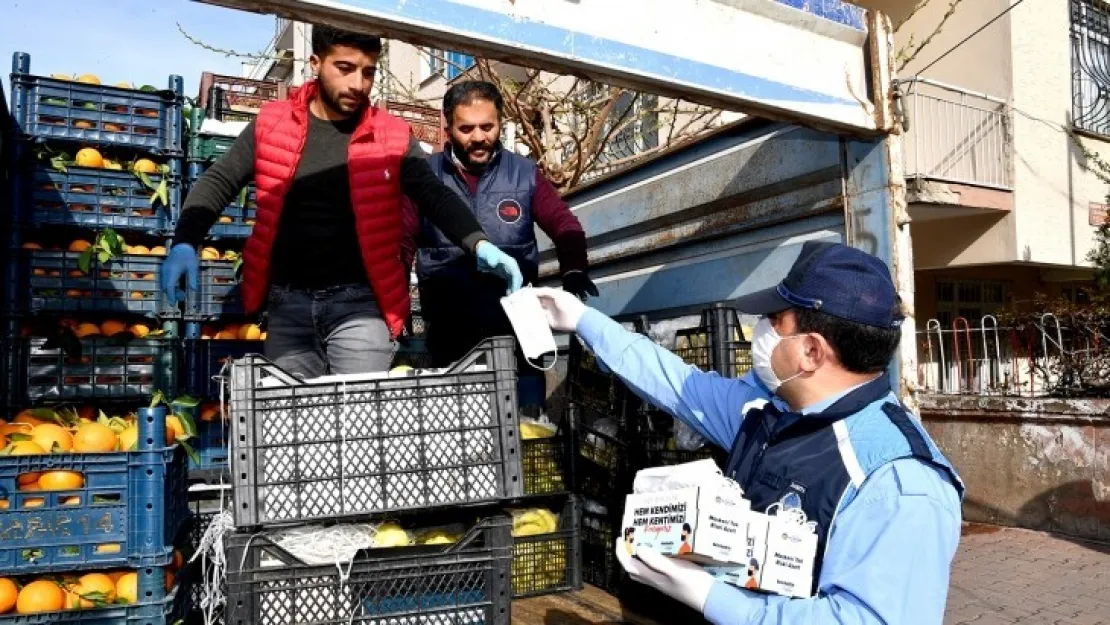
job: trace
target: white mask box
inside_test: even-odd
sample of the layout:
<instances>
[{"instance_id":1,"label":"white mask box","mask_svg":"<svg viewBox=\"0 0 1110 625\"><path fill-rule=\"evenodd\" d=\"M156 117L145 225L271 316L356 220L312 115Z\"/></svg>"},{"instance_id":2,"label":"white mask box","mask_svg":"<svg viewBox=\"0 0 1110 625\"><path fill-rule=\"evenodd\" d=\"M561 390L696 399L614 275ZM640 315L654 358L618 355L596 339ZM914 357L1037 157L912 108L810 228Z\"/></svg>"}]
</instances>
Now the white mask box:
<instances>
[{"instance_id":1,"label":"white mask box","mask_svg":"<svg viewBox=\"0 0 1110 625\"><path fill-rule=\"evenodd\" d=\"M649 548L668 556L678 557L709 566L736 564L743 558L747 534L746 520L751 506L738 489L710 486L704 486L665 491L628 495L621 530L627 547L633 552L640 548Z\"/></svg>"}]
</instances>

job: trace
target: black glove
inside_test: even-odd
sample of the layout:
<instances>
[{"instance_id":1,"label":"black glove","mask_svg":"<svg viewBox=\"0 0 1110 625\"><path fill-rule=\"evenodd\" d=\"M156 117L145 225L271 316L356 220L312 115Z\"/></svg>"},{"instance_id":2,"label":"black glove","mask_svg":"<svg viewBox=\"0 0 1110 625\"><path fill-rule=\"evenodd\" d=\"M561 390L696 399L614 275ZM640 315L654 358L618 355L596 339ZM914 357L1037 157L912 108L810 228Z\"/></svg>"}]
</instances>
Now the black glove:
<instances>
[{"instance_id":1,"label":"black glove","mask_svg":"<svg viewBox=\"0 0 1110 625\"><path fill-rule=\"evenodd\" d=\"M562 280L564 290L573 294L581 300L585 301L588 294L594 297L599 297L599 291L595 285L584 271L572 270L564 274Z\"/></svg>"}]
</instances>

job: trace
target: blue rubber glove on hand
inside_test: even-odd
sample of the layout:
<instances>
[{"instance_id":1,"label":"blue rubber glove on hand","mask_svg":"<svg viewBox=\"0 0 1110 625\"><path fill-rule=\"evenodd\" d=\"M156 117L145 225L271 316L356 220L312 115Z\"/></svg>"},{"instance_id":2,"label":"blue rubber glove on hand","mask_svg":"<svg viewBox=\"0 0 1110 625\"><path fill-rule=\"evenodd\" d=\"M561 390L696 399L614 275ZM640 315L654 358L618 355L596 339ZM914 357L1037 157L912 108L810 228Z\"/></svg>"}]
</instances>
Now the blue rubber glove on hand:
<instances>
[{"instance_id":1,"label":"blue rubber glove on hand","mask_svg":"<svg viewBox=\"0 0 1110 625\"><path fill-rule=\"evenodd\" d=\"M179 288L181 277L186 277L187 289L198 290L199 261L195 248L189 244L181 243L172 247L161 269L161 287L165 296L169 302L175 304L186 299L187 291Z\"/></svg>"},{"instance_id":2,"label":"blue rubber glove on hand","mask_svg":"<svg viewBox=\"0 0 1110 625\"><path fill-rule=\"evenodd\" d=\"M507 294L513 293L523 288L523 276L516 261L511 257L487 241L481 241L476 248L476 252L479 270L485 272L499 275L509 283Z\"/></svg>"}]
</instances>

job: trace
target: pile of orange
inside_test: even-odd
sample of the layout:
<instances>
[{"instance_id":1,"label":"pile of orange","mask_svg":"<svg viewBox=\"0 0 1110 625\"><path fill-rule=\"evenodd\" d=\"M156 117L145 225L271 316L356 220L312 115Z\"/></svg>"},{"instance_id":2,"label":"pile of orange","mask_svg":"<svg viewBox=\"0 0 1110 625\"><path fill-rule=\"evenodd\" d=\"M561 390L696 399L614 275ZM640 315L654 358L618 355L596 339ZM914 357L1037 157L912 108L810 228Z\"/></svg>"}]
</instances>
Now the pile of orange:
<instances>
[{"instance_id":1,"label":"pile of orange","mask_svg":"<svg viewBox=\"0 0 1110 625\"><path fill-rule=\"evenodd\" d=\"M0 614L34 614L73 610L96 609L118 604L133 604L138 602L138 572L129 570L110 570L71 575L43 577L21 581L6 577L0 577ZM184 564L184 555L175 549L172 562L165 569L165 588L168 593L174 588L177 574Z\"/></svg>"},{"instance_id":2,"label":"pile of orange","mask_svg":"<svg viewBox=\"0 0 1110 625\"><path fill-rule=\"evenodd\" d=\"M208 325L202 326L201 338L205 340L247 340L254 341L258 340L265 341L268 334L255 324L228 324L219 329L213 326Z\"/></svg>"}]
</instances>

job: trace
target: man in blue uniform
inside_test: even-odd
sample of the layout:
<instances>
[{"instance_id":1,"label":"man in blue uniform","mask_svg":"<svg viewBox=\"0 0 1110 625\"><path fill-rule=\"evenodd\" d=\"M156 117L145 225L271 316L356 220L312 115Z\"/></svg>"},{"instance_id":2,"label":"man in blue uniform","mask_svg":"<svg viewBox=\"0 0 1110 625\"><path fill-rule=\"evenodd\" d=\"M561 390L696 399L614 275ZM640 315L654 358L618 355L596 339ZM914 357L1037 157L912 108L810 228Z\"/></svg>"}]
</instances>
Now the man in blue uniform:
<instances>
[{"instance_id":1,"label":"man in blue uniform","mask_svg":"<svg viewBox=\"0 0 1110 625\"><path fill-rule=\"evenodd\" d=\"M657 589L700 612L713 624L941 625L951 565L960 538L962 482L925 431L899 403L886 370L899 345L903 315L888 268L876 258L840 244L808 242L785 279L774 288L741 298L735 305L741 312L760 316L752 340L753 371L736 380L697 370L643 336L632 334L570 294L543 288L540 298L553 329L576 332L603 363L641 396L686 422L711 442L731 451L724 472L739 483L755 510L764 511L772 504L800 508L817 527L818 543L812 599L795 599L753 592L719 581L698 565L640 549L635 556L618 547L617 556L633 580Z\"/></svg>"}]
</instances>

